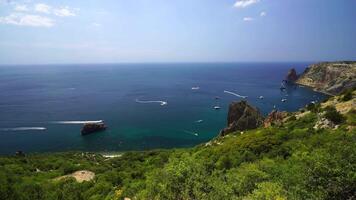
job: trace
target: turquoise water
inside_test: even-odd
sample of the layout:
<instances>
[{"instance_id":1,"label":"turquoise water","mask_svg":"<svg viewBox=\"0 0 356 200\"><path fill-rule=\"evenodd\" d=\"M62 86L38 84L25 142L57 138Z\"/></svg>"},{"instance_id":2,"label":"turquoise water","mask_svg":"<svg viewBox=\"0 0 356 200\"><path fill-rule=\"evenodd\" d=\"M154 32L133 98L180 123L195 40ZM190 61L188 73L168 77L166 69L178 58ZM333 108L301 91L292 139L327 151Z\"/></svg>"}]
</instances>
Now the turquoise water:
<instances>
[{"instance_id":1,"label":"turquoise water","mask_svg":"<svg viewBox=\"0 0 356 200\"><path fill-rule=\"evenodd\" d=\"M217 135L220 129L226 126L226 119L228 104L233 101L238 101L242 98L223 92L227 90L246 97L248 101L259 108L265 114L271 111L274 105L281 110L294 111L313 100L320 100L326 97L307 88L297 87L289 87L286 92L281 92L279 88L281 81L290 67L295 67L299 73L310 63L233 63L187 64L112 64L15 66L0 66L0 154L11 154L18 150L29 152L48 152L73 150L96 151L111 151L140 150L156 148L189 147L209 140ZM109 128L104 132L97 133L83 137L80 134L81 125L73 121L104 120ZM220 110L212 109L215 104L221 106ZM165 101L168 105L162 105L158 102L149 101ZM281 98L286 98L288 102L282 103ZM219 101L214 100L216 96L220 97ZM192 91L192 87L200 88ZM258 99L262 95L264 99Z\"/></svg>"}]
</instances>

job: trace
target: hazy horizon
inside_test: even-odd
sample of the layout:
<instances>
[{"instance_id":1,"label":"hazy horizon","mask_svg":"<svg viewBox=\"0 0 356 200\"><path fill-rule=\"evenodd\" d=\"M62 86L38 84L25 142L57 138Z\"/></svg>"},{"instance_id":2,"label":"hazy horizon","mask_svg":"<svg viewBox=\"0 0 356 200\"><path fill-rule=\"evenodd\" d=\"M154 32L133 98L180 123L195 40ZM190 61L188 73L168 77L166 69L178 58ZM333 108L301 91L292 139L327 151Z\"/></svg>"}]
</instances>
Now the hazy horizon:
<instances>
[{"instance_id":1,"label":"hazy horizon","mask_svg":"<svg viewBox=\"0 0 356 200\"><path fill-rule=\"evenodd\" d=\"M204 61L193 61L187 62L183 61L169 62L162 61L152 62L134 62L136 61L128 62L100 62L84 63L86 62L79 63L81 62L75 63L64 63L66 62L60 63L28 63L0 64L0 67L13 66L57 66L62 65L64 66L71 65L75 66L76 65L80 66L85 65L135 65L139 66L146 65L161 65L163 66L173 64L181 65L200 64L205 64L209 65L216 64L311 64L325 62L343 62L354 61L352 60L331 60L329 61L228 61L230 62L222 61L212 61L208 62ZM294 66L289 66L292 67Z\"/></svg>"},{"instance_id":2,"label":"hazy horizon","mask_svg":"<svg viewBox=\"0 0 356 200\"><path fill-rule=\"evenodd\" d=\"M95 1L78 1L60 0L55 2L47 0L0 0L0 65L77 64L115 64L138 63L228 63L251 62L310 62L356 60L356 28L355 24L356 16L356 1L341 0L337 1L313 0L286 1L280 0L225 0L221 1L207 0L183 0L163 1L136 0L130 1L119 0Z\"/></svg>"}]
</instances>

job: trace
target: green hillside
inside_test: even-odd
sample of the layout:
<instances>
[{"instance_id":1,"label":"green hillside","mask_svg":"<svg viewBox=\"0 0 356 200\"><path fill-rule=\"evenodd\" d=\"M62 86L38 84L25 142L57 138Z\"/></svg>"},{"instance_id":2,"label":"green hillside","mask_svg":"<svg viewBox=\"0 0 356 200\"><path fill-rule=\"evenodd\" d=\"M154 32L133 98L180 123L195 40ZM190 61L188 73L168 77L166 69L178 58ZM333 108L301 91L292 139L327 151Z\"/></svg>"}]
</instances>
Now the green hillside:
<instances>
[{"instance_id":1,"label":"green hillside","mask_svg":"<svg viewBox=\"0 0 356 200\"><path fill-rule=\"evenodd\" d=\"M356 199L356 112L354 108L344 113L338 111L341 105L354 105L354 99L350 93L340 97L335 97L328 102L335 101L341 104L326 105L309 105L301 111L294 113L290 113L283 124L242 132L233 133L223 137L218 137L205 144L193 148L124 153L121 157L109 158L93 153L73 152L9 156L0 158L0 200L41 199L125 199L183 199L202 199L206 200L231 199ZM95 177L90 181L78 182L73 178L57 178L79 170L88 170L95 173ZM313 126L323 117L333 122L337 126L328 128L318 128Z\"/></svg>"}]
</instances>

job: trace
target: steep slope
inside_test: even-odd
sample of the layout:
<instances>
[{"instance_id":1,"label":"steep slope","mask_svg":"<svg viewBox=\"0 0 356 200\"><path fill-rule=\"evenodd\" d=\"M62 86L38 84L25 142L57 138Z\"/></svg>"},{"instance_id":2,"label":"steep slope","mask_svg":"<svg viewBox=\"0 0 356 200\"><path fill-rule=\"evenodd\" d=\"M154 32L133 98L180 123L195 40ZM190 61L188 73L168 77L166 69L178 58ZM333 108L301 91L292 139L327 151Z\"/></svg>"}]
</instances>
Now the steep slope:
<instances>
[{"instance_id":1,"label":"steep slope","mask_svg":"<svg viewBox=\"0 0 356 200\"><path fill-rule=\"evenodd\" d=\"M348 62L327 62L315 64L308 67L299 77L296 82L298 84L307 86L315 89L315 90L329 94L335 95L339 94L346 89L355 88L356 86L356 62Z\"/></svg>"}]
</instances>

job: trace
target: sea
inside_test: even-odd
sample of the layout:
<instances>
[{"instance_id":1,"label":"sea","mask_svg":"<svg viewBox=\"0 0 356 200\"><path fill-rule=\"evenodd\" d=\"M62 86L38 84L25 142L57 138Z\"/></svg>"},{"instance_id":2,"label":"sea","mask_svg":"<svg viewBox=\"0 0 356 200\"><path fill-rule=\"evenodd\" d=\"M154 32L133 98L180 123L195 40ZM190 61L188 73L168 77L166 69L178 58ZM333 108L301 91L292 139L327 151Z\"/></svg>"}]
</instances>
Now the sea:
<instances>
[{"instance_id":1,"label":"sea","mask_svg":"<svg viewBox=\"0 0 356 200\"><path fill-rule=\"evenodd\" d=\"M74 151L107 152L137 151L142 150L191 147L208 141L217 136L220 130L226 126L228 107L231 102L245 100L254 106L258 107L265 116L274 109L286 111L295 111L313 101L320 101L327 97L323 94L318 93L306 87L296 86L288 86L284 92L280 90L281 83L290 68L295 68L299 74L311 63L165 63L89 64L37 65L0 65L0 154L11 155L18 151L29 153ZM103 120L108 127L106 131L81 136L80 131L84 122ZM216 105L221 109L213 109Z\"/></svg>"}]
</instances>

